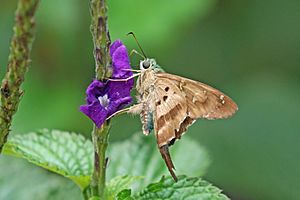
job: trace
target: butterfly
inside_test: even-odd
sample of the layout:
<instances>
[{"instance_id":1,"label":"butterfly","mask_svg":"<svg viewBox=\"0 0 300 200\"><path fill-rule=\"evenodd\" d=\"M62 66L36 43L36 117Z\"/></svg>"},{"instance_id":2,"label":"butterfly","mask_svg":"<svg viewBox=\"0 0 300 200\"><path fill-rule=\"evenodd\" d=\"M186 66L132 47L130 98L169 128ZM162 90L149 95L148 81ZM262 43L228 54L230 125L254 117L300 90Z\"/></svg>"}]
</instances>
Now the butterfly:
<instances>
[{"instance_id":1,"label":"butterfly","mask_svg":"<svg viewBox=\"0 0 300 200\"><path fill-rule=\"evenodd\" d=\"M169 147L177 141L197 119L223 119L232 116L238 109L236 103L228 96L216 89L203 83L199 82L175 75L164 72L154 59L147 58L141 48L144 55L144 59L140 61L139 66L140 70L131 70L139 73L132 75L138 77L136 85L137 94L137 104L125 109L127 113L140 114L143 132L146 136L154 130L159 150L173 179L177 181L175 170L169 151Z\"/></svg>"}]
</instances>

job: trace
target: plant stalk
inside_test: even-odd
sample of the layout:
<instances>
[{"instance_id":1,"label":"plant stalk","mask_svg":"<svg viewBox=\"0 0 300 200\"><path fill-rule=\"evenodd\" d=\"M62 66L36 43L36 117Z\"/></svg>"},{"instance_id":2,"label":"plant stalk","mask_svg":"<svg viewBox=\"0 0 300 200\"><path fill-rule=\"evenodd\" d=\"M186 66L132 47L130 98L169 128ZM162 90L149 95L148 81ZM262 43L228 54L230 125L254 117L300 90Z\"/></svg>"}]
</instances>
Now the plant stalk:
<instances>
[{"instance_id":1,"label":"plant stalk","mask_svg":"<svg viewBox=\"0 0 300 200\"><path fill-rule=\"evenodd\" d=\"M9 134L13 116L16 112L21 98L24 92L21 88L22 83L24 82L24 78L25 74L28 70L30 62L30 54L32 45L34 38L34 29L35 25L34 18L38 4L39 4L39 0L19 0L16 11L15 16L15 25L13 29L14 33L11 41L10 48L10 52L8 60L7 71L2 81L1 88L0 97L1 101L0 120L0 154Z\"/></svg>"},{"instance_id":2,"label":"plant stalk","mask_svg":"<svg viewBox=\"0 0 300 200\"><path fill-rule=\"evenodd\" d=\"M89 191L90 192L89 188L87 188L82 191L83 199L85 200L89 200L90 195Z\"/></svg>"},{"instance_id":3,"label":"plant stalk","mask_svg":"<svg viewBox=\"0 0 300 200\"><path fill-rule=\"evenodd\" d=\"M93 53L94 55L95 63L96 79L102 81L110 77L112 73L111 60L109 50L111 42L108 28L107 5L106 0L90 0L91 26L91 31L93 39L94 47ZM106 164L107 166L106 150L108 145L108 141L110 125L109 121L106 121L101 128L94 127L92 137L94 148L94 168L90 184L91 188L91 192L92 196L99 196L102 200L105 192L106 174Z\"/></svg>"},{"instance_id":4,"label":"plant stalk","mask_svg":"<svg viewBox=\"0 0 300 200\"><path fill-rule=\"evenodd\" d=\"M104 193L105 193L106 173L107 162L106 153L105 155L108 144L108 141L110 125L109 122L105 122L101 128L94 127L93 134L94 154L94 169L91 181L91 185L92 195L95 196L103 197Z\"/></svg>"},{"instance_id":5,"label":"plant stalk","mask_svg":"<svg viewBox=\"0 0 300 200\"><path fill-rule=\"evenodd\" d=\"M111 44L110 36L108 28L107 4L106 0L90 0L90 11L92 20L90 29L92 34L94 46L94 50L93 50L96 68L96 78L99 80L103 80L110 77L112 73L111 62L110 54L109 53L110 44Z\"/></svg>"}]
</instances>

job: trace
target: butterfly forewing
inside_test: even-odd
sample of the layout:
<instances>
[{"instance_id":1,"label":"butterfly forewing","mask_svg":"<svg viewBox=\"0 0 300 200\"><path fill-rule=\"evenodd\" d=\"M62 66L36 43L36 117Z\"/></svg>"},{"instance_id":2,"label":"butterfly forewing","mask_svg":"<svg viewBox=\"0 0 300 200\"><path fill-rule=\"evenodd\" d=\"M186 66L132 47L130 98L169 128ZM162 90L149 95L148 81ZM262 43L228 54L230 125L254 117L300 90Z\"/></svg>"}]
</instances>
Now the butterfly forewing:
<instances>
[{"instance_id":1,"label":"butterfly forewing","mask_svg":"<svg viewBox=\"0 0 300 200\"><path fill-rule=\"evenodd\" d=\"M170 81L180 89L184 93L187 106L187 115L193 119L201 118L210 119L218 119L225 118L229 117L235 113L238 108L237 106L230 98L220 91L205 84L185 78L178 76L166 73L156 73L157 79L162 79Z\"/></svg>"}]
</instances>

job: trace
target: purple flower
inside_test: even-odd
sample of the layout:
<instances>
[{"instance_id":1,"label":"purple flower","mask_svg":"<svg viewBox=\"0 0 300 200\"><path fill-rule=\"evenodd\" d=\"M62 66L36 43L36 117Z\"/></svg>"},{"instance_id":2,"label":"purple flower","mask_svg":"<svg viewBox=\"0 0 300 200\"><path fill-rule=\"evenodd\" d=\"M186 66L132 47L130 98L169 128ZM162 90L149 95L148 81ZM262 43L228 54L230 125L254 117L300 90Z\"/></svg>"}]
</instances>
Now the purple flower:
<instances>
[{"instance_id":1,"label":"purple flower","mask_svg":"<svg viewBox=\"0 0 300 200\"><path fill-rule=\"evenodd\" d=\"M131 103L132 99L130 93L134 83L133 79L126 81L107 81L103 82L95 80L89 85L86 91L86 105L80 106L80 111L89 117L95 123L98 128L102 125L109 116ZM110 55L112 59L112 66L113 70L112 79L124 79L129 77L133 75L132 71L127 71L123 69L130 69L130 63L126 47L122 43L120 40L116 40L110 47Z\"/></svg>"}]
</instances>

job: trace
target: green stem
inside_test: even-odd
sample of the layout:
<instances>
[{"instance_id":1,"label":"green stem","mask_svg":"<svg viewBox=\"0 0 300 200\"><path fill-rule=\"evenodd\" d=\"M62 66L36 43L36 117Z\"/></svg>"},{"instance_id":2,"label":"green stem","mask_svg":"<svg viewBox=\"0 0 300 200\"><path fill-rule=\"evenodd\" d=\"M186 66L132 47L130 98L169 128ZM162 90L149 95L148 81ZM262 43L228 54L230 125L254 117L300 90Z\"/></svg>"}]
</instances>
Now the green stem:
<instances>
[{"instance_id":1,"label":"green stem","mask_svg":"<svg viewBox=\"0 0 300 200\"><path fill-rule=\"evenodd\" d=\"M107 4L106 0L90 0L91 26L91 31L93 39L94 47L93 51L94 55L96 70L96 79L100 80L104 80L110 77L112 73L111 64L111 60L109 50L111 42L108 28L107 15ZM101 128L94 127L92 135L93 142L94 148L94 168L90 184L91 188L91 192L92 196L99 196L102 200L105 192L106 174L106 163L107 165L106 151L108 144L109 131L110 125L109 121L106 121Z\"/></svg>"},{"instance_id":2,"label":"green stem","mask_svg":"<svg viewBox=\"0 0 300 200\"><path fill-rule=\"evenodd\" d=\"M82 191L83 198L84 200L88 200L90 195L89 194L89 190L87 187L86 189Z\"/></svg>"},{"instance_id":3,"label":"green stem","mask_svg":"<svg viewBox=\"0 0 300 200\"><path fill-rule=\"evenodd\" d=\"M14 33L10 46L10 52L8 60L7 71L3 80L2 81L0 97L1 101L0 120L0 154L6 141L9 133L13 115L16 113L23 92L21 88L21 84L23 83L25 74L28 69L30 62L30 53L34 37L34 29L35 25L34 21L34 17L37 7L39 0L19 0L15 16L15 25L13 29Z\"/></svg>"},{"instance_id":4,"label":"green stem","mask_svg":"<svg viewBox=\"0 0 300 200\"><path fill-rule=\"evenodd\" d=\"M109 31L108 28L107 5L106 0L90 0L90 11L92 20L91 23L91 32L93 37L94 49L93 51L94 55L95 62L96 68L96 77L98 80L102 80L111 76L112 69L111 68L111 60L109 52L110 44L111 44Z\"/></svg>"},{"instance_id":5,"label":"green stem","mask_svg":"<svg viewBox=\"0 0 300 200\"><path fill-rule=\"evenodd\" d=\"M94 153L94 169L91 181L91 185L92 195L95 196L103 197L105 191L106 175L106 171L107 161L105 153L108 145L108 141L110 125L109 122L105 122L105 124L100 128L94 127L93 134L93 142L95 150Z\"/></svg>"}]
</instances>

